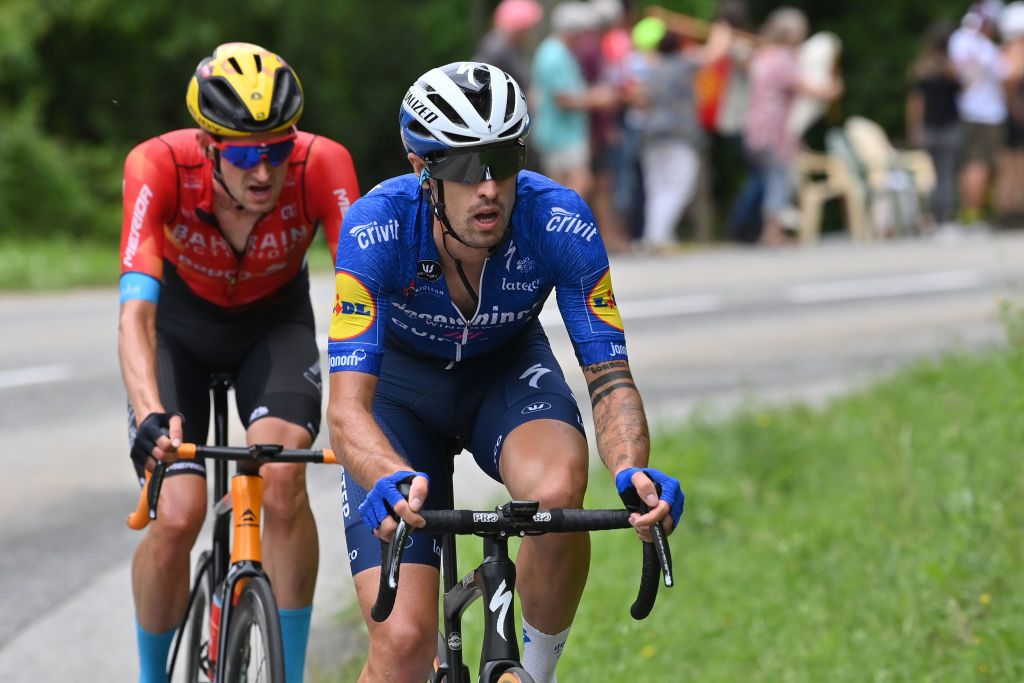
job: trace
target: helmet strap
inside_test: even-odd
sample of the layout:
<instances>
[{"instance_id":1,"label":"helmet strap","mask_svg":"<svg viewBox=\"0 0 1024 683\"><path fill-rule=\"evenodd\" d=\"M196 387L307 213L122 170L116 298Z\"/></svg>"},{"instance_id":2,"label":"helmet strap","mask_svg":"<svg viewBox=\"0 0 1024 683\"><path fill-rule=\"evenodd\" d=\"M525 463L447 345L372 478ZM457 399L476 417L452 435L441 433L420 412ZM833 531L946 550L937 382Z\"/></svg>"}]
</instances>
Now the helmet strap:
<instances>
[{"instance_id":1,"label":"helmet strap","mask_svg":"<svg viewBox=\"0 0 1024 683\"><path fill-rule=\"evenodd\" d=\"M224 181L221 169L221 156L219 150L215 146L213 151L214 157L214 162L213 177L221 186L230 199L234 202L236 210L245 210L244 206L232 193Z\"/></svg>"},{"instance_id":2,"label":"helmet strap","mask_svg":"<svg viewBox=\"0 0 1024 683\"><path fill-rule=\"evenodd\" d=\"M437 199L428 181L430 177L429 172L424 168L420 175L421 182L424 182L426 188L428 201L434 215L442 225L442 245L450 258L454 261L457 273L464 287L470 295L475 306L479 306L479 296L466 275L461 260L452 253L447 245L446 238L449 234L453 239L470 248L480 248L468 244L454 231L446 214L444 204L443 182L439 179L436 180L437 186Z\"/></svg>"}]
</instances>

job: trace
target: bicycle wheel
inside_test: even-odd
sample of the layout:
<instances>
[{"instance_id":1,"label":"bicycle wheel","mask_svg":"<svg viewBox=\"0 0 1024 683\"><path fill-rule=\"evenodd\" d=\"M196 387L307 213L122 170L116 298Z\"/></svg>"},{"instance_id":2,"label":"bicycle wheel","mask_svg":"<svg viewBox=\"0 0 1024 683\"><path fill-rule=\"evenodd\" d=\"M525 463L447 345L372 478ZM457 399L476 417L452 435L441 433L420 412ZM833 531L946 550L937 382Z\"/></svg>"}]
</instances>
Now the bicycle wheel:
<instances>
[{"instance_id":1,"label":"bicycle wheel","mask_svg":"<svg viewBox=\"0 0 1024 683\"><path fill-rule=\"evenodd\" d=\"M204 551L196 565L196 580L187 617L182 627L181 649L172 665L175 671L183 671L182 677L174 676L172 680L188 683L209 683L214 680L208 651L210 635L209 623L212 594L212 579L209 562L209 551Z\"/></svg>"},{"instance_id":2,"label":"bicycle wheel","mask_svg":"<svg viewBox=\"0 0 1024 683\"><path fill-rule=\"evenodd\" d=\"M496 680L496 683L534 683L534 680L530 674L520 667L511 667L503 672Z\"/></svg>"},{"instance_id":3,"label":"bicycle wheel","mask_svg":"<svg viewBox=\"0 0 1024 683\"><path fill-rule=\"evenodd\" d=\"M227 629L227 642L224 666L225 676L224 683L284 683L284 661L278 612L269 583L264 577L255 577L248 580L233 610Z\"/></svg>"}]
</instances>

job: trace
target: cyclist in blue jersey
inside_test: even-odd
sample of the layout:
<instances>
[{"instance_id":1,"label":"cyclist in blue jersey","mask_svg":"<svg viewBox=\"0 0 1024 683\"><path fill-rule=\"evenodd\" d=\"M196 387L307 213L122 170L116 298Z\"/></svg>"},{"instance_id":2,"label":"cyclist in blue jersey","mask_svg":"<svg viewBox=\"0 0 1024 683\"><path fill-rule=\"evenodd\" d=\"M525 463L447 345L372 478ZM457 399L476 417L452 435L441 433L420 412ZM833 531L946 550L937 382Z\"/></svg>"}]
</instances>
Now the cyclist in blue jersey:
<instances>
[{"instance_id":1,"label":"cyclist in blue jersey","mask_svg":"<svg viewBox=\"0 0 1024 683\"><path fill-rule=\"evenodd\" d=\"M537 318L552 288L589 386L600 456L623 494L633 488L652 509L630 519L642 537L649 538L649 526L660 522L668 532L679 522L684 499L678 480L648 467L649 437L642 402L630 373L622 324L612 288L607 255L589 208L576 193L524 168L529 121L525 98L517 83L502 70L483 63L461 62L430 70L409 87L400 110L401 135L414 173L384 181L352 206L343 223L336 267L336 289L329 343L331 377L328 416L331 442L344 463L343 504L351 569L370 635L369 657L359 681L423 681L436 648L439 542L430 536L411 535L393 618L379 624L368 617L378 586L380 550L377 538L389 538L396 528L395 513L413 526L422 526L421 508L450 508L454 502L447 458L464 447L488 475L505 485L513 498L539 500L542 508L581 506L588 478L588 450L580 413ZM587 534L554 534L525 538L516 557L524 630L523 664L539 683L551 682L587 578L590 553ZM397 489L404 481L412 484L408 500Z\"/></svg>"}]
</instances>

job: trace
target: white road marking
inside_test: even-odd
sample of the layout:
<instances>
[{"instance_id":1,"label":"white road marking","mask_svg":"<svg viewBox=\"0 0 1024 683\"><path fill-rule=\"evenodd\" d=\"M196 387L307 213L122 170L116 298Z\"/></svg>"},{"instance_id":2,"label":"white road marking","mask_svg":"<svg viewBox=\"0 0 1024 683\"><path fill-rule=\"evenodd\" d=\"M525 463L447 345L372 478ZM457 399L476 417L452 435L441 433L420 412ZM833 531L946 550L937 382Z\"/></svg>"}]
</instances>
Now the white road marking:
<instances>
[{"instance_id":1,"label":"white road marking","mask_svg":"<svg viewBox=\"0 0 1024 683\"><path fill-rule=\"evenodd\" d=\"M62 381L70 378L72 374L70 366L64 365L44 365L16 369L0 370L0 389L10 388L45 383Z\"/></svg>"},{"instance_id":2,"label":"white road marking","mask_svg":"<svg viewBox=\"0 0 1024 683\"><path fill-rule=\"evenodd\" d=\"M832 281L794 286L788 289L785 297L788 302L798 304L806 304L899 296L906 295L974 289L984 284L984 278L981 272L973 270L946 271L865 279Z\"/></svg>"}]
</instances>

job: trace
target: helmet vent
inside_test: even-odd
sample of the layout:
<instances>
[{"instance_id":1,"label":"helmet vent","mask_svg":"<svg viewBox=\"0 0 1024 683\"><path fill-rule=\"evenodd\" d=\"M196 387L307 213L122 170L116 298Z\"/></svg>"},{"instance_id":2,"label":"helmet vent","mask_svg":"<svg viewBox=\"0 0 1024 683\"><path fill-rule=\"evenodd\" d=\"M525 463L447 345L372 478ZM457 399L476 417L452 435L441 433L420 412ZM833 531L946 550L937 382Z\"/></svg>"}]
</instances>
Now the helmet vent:
<instances>
[{"instance_id":1,"label":"helmet vent","mask_svg":"<svg viewBox=\"0 0 1024 683\"><path fill-rule=\"evenodd\" d=\"M513 116L517 102L516 101L516 95L514 86L511 82L507 82L506 110L505 112L504 121L508 122Z\"/></svg>"},{"instance_id":2,"label":"helmet vent","mask_svg":"<svg viewBox=\"0 0 1024 683\"><path fill-rule=\"evenodd\" d=\"M254 57L256 72L258 73L262 71L262 60L260 54L255 54Z\"/></svg>"},{"instance_id":3,"label":"helmet vent","mask_svg":"<svg viewBox=\"0 0 1024 683\"><path fill-rule=\"evenodd\" d=\"M465 121L447 101L439 94L435 92L428 95L428 99L450 120L457 125L466 126Z\"/></svg>"},{"instance_id":4,"label":"helmet vent","mask_svg":"<svg viewBox=\"0 0 1024 683\"><path fill-rule=\"evenodd\" d=\"M228 60L231 64L237 73L242 74L242 69L239 63L236 58L233 56L228 58Z\"/></svg>"}]
</instances>

